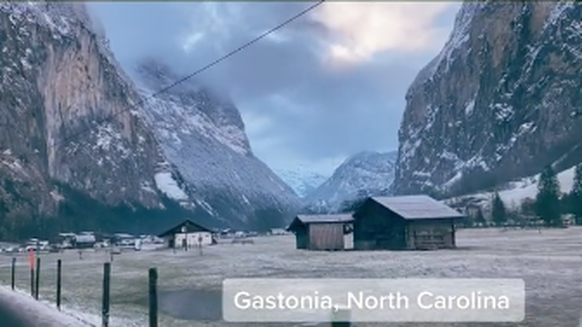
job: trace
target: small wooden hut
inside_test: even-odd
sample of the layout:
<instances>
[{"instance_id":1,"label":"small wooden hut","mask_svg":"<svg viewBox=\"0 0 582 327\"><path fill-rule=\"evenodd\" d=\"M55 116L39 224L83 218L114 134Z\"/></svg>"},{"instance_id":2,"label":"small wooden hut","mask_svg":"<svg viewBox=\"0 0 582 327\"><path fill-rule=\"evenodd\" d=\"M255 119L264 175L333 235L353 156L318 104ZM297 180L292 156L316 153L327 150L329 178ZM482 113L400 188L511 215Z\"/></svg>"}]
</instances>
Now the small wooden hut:
<instances>
[{"instance_id":1,"label":"small wooden hut","mask_svg":"<svg viewBox=\"0 0 582 327\"><path fill-rule=\"evenodd\" d=\"M295 234L296 238L296 243L297 249L320 250L345 250L344 234L351 232L351 225L353 221L351 214L337 214L335 215L299 215L294 219L287 229Z\"/></svg>"},{"instance_id":2,"label":"small wooden hut","mask_svg":"<svg viewBox=\"0 0 582 327\"><path fill-rule=\"evenodd\" d=\"M455 222L465 217L461 213L438 201L426 195L413 195L411 196L385 197L372 197L367 199L354 214L354 246L356 250L372 250L376 249L399 250L424 250L450 248L456 248L455 233Z\"/></svg>"}]
</instances>

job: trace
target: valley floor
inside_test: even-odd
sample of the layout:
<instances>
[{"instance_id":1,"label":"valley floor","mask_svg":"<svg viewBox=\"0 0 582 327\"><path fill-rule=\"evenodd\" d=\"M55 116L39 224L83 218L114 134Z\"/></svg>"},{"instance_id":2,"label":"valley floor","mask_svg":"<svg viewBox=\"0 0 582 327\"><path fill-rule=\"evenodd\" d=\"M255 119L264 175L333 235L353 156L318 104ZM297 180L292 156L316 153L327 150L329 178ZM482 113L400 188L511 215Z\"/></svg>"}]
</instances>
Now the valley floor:
<instances>
[{"instance_id":1,"label":"valley floor","mask_svg":"<svg viewBox=\"0 0 582 327\"><path fill-rule=\"evenodd\" d=\"M527 287L526 319L523 323L506 326L574 327L579 326L582 313L582 227L556 230L520 230L504 231L496 229L458 231L457 250L414 252L395 252L385 251L363 252L312 252L296 250L294 236L277 236L254 238L255 245L226 243L204 248L202 255L196 250L174 252L165 249L139 252L129 251L115 256L112 266L111 295L111 327L147 326L147 308L148 268L158 267L159 285L160 326L167 327L198 326L283 326L279 324L235 324L212 320L221 317L220 285L224 278L260 277L310 278L391 278L408 277L431 278L524 278ZM41 254L41 296L44 301L55 302L56 260L61 258L63 262L63 306L65 312L100 326L101 294L103 263L108 260L107 253L87 249L81 261L76 251L54 254ZM16 285L20 290L28 290L30 283L27 256L19 255L17 263ZM0 255L0 281L4 286L10 283L10 255ZM455 324L455 326L492 326L487 324ZM402 326L407 324L384 324L380 326ZM354 326L372 326L355 322Z\"/></svg>"}]
</instances>

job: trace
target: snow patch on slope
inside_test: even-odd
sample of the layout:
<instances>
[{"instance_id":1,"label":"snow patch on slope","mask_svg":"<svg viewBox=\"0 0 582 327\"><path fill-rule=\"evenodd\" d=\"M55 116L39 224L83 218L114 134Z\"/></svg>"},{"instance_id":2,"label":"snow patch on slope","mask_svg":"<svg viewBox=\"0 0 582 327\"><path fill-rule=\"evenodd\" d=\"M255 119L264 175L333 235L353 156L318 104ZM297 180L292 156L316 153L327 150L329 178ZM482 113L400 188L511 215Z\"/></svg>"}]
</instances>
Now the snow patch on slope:
<instances>
[{"instance_id":1,"label":"snow patch on slope","mask_svg":"<svg viewBox=\"0 0 582 327\"><path fill-rule=\"evenodd\" d=\"M538 191L537 189L540 174L509 183L506 188L498 192L500 197L507 207L516 208L526 199L535 199ZM487 205L491 199L494 193L492 192L483 192L479 193L473 194L443 200L448 203L458 203L468 201L480 205ZM573 167L557 174L558 179L560 186L561 193L568 193L572 190L574 179L575 167Z\"/></svg>"},{"instance_id":2,"label":"snow patch on slope","mask_svg":"<svg viewBox=\"0 0 582 327\"><path fill-rule=\"evenodd\" d=\"M187 200L188 196L186 194L179 186L176 180L173 178L171 173L165 172L155 174L155 180L157 188L164 193L170 198L176 200Z\"/></svg>"}]
</instances>

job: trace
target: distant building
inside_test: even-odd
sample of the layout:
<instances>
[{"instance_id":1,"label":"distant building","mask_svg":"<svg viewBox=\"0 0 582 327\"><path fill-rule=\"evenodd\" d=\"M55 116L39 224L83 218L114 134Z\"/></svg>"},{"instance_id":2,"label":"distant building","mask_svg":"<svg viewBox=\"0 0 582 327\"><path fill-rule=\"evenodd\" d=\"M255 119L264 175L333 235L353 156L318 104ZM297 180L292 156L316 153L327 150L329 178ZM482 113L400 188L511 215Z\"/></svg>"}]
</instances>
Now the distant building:
<instances>
[{"instance_id":1,"label":"distant building","mask_svg":"<svg viewBox=\"0 0 582 327\"><path fill-rule=\"evenodd\" d=\"M190 220L186 220L157 236L165 240L166 247L173 248L177 248L194 247L200 245L209 245L213 243L212 232L211 230L200 225Z\"/></svg>"},{"instance_id":2,"label":"distant building","mask_svg":"<svg viewBox=\"0 0 582 327\"><path fill-rule=\"evenodd\" d=\"M296 245L297 249L321 250L343 250L346 248L344 240L344 236L350 229L353 218L350 214L343 214L339 215L299 215L293 220L287 229L295 234L296 238Z\"/></svg>"},{"instance_id":3,"label":"distant building","mask_svg":"<svg viewBox=\"0 0 582 327\"><path fill-rule=\"evenodd\" d=\"M354 246L356 250L386 249L391 250L422 250L452 248L456 248L455 233L455 222L464 218L464 215L444 204L426 195L414 195L410 196L390 197L369 197L354 214Z\"/></svg>"},{"instance_id":4,"label":"distant building","mask_svg":"<svg viewBox=\"0 0 582 327\"><path fill-rule=\"evenodd\" d=\"M92 248L95 246L96 240L95 236L90 234L78 234L73 237L72 242L72 246L79 249L86 248Z\"/></svg>"},{"instance_id":5,"label":"distant building","mask_svg":"<svg viewBox=\"0 0 582 327\"><path fill-rule=\"evenodd\" d=\"M63 248L72 248L73 246L74 239L76 235L77 234L71 233L59 233L57 239L57 243L60 243L60 247Z\"/></svg>"},{"instance_id":6,"label":"distant building","mask_svg":"<svg viewBox=\"0 0 582 327\"><path fill-rule=\"evenodd\" d=\"M273 235L287 235L288 233L285 229L279 228L273 228L270 230L270 234Z\"/></svg>"},{"instance_id":7,"label":"distant building","mask_svg":"<svg viewBox=\"0 0 582 327\"><path fill-rule=\"evenodd\" d=\"M113 243L119 246L126 247L134 247L135 243L138 238L139 237L126 233L115 233L113 237Z\"/></svg>"}]
</instances>

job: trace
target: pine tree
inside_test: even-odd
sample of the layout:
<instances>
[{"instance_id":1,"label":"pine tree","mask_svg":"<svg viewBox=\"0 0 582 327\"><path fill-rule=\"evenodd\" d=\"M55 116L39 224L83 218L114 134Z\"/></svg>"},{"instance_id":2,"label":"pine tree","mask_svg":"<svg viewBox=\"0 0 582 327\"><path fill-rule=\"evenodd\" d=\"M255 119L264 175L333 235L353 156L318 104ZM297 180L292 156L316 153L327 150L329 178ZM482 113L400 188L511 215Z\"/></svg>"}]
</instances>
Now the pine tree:
<instances>
[{"instance_id":1,"label":"pine tree","mask_svg":"<svg viewBox=\"0 0 582 327\"><path fill-rule=\"evenodd\" d=\"M497 192L494 193L492 204L492 210L491 214L493 222L497 225L501 225L507 221L507 212L505 206L505 205Z\"/></svg>"},{"instance_id":2,"label":"pine tree","mask_svg":"<svg viewBox=\"0 0 582 327\"><path fill-rule=\"evenodd\" d=\"M569 208L574 215L577 224L582 224L582 163L579 163L575 168L575 172L573 186L571 192L569 196Z\"/></svg>"},{"instance_id":3,"label":"pine tree","mask_svg":"<svg viewBox=\"0 0 582 327\"><path fill-rule=\"evenodd\" d=\"M348 213L357 211L363 204L367 199L368 198L360 198L353 200L349 200L343 201L338 212L341 213Z\"/></svg>"},{"instance_id":4,"label":"pine tree","mask_svg":"<svg viewBox=\"0 0 582 327\"><path fill-rule=\"evenodd\" d=\"M475 222L480 225L484 226L486 223L486 221L483 213L481 208L478 208L478 209L475 216Z\"/></svg>"},{"instance_id":5,"label":"pine tree","mask_svg":"<svg viewBox=\"0 0 582 327\"><path fill-rule=\"evenodd\" d=\"M560 186L556 174L551 166L547 166L540 175L538 186L538 193L536 197L536 214L549 226L557 226L561 225Z\"/></svg>"},{"instance_id":6,"label":"pine tree","mask_svg":"<svg viewBox=\"0 0 582 327\"><path fill-rule=\"evenodd\" d=\"M536 214L535 205L535 200L534 200L530 198L526 198L521 201L520 209L520 213L525 216L531 216Z\"/></svg>"}]
</instances>

